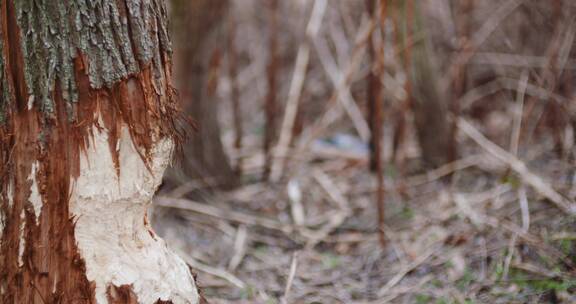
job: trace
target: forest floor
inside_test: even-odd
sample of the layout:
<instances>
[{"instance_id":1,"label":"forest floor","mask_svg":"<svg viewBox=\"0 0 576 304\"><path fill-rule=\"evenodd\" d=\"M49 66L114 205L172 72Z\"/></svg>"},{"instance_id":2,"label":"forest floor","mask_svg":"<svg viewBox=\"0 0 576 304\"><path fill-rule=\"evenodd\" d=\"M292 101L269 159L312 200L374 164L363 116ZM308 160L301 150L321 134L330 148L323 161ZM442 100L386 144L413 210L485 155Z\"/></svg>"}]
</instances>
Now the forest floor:
<instances>
[{"instance_id":1,"label":"forest floor","mask_svg":"<svg viewBox=\"0 0 576 304\"><path fill-rule=\"evenodd\" d=\"M367 169L366 148L353 146L354 137L340 135L312 144L305 154L290 163L289 177L275 183L259 181L262 156L258 151L246 154L247 164L243 186L232 192L211 194L192 182L157 198L154 216L155 228L186 260L198 273L198 281L210 303L516 303L576 303L576 217L568 215L553 202L563 199L553 196L559 193L572 197L576 196L575 169L570 160L564 160L553 151L549 143L534 144L524 153L519 153L528 170L514 163L515 157L505 160L490 152L490 147L477 145L469 138L462 136L460 146L468 148L460 153L468 156L441 168L422 172L416 158L408 158L403 175L392 164L386 168L386 246L382 248L378 240L377 215L375 203L375 178Z\"/></svg>"},{"instance_id":2,"label":"forest floor","mask_svg":"<svg viewBox=\"0 0 576 304\"><path fill-rule=\"evenodd\" d=\"M458 101L460 114L458 139L459 161L434 169L423 169L407 109L407 83L397 41L385 48L383 155L385 162L385 247L380 246L376 201L376 176L368 170L369 158L363 114L367 113L366 78L373 67L364 54L371 26L361 1L332 1L323 9L320 1L313 1L314 8L302 4L310 1L282 1L279 48L278 93L278 118L295 104L299 123L281 126L280 135L295 133L287 164L278 182L262 181L264 158L261 147L266 128L264 103L269 93L268 82L273 71L267 58L271 56L266 8L256 1L239 1L234 10L238 68L235 77L221 75L217 91L221 99L219 114L224 144L233 164L242 159L242 185L232 192L210 192L197 180L156 196L152 222L157 232L176 250L197 273L199 283L210 303L367 303L450 304L576 303L576 215L572 205L576 197L575 126L560 120L573 121L573 94L554 90L573 87L573 65L557 67L551 62L569 62L564 46L573 46L574 32L563 28L573 23L573 13L549 22L553 6L543 1L510 1L476 1L472 17L458 18L448 1L429 2L427 21L439 56L438 65L444 72L431 81L449 84L454 63L474 52L507 56L486 61L463 63L469 79L466 93ZM454 35L460 18L470 20L471 42L479 36L481 49L458 53ZM233 118L242 117L243 148L235 152ZM390 152L396 133L405 134L397 154ZM408 122L407 132L397 131L404 117ZM545 120L547 109L556 109L556 114ZM236 93L240 110L232 111ZM322 25L314 36L307 29ZM446 97L456 93L446 84ZM298 63L309 55L309 65ZM561 126L556 131L546 129L555 125ZM380 36L393 37L387 31Z\"/></svg>"}]
</instances>

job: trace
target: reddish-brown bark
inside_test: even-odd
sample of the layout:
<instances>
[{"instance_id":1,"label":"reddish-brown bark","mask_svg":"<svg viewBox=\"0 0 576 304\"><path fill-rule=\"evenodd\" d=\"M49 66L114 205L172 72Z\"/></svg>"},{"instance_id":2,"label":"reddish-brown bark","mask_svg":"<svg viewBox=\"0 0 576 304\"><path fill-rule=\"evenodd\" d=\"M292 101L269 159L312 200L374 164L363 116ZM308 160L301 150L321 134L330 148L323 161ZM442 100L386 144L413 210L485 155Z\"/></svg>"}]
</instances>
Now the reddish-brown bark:
<instances>
[{"instance_id":1,"label":"reddish-brown bark","mask_svg":"<svg viewBox=\"0 0 576 304\"><path fill-rule=\"evenodd\" d=\"M273 156L271 150L276 133L277 107L277 94L278 59L278 0L271 0L269 3L269 23L268 52L267 79L268 89L264 107L266 120L265 123L265 133L263 139L263 149L265 160L263 174L263 179L268 179L270 174Z\"/></svg>"},{"instance_id":2,"label":"reddish-brown bark","mask_svg":"<svg viewBox=\"0 0 576 304\"><path fill-rule=\"evenodd\" d=\"M371 131L370 144L371 155L370 164L370 170L376 174L377 186L376 205L378 213L379 242L383 247L386 243L384 229L385 212L384 179L382 152L383 104L383 98L381 80L380 78L382 74L384 66L384 56L383 41L377 45L373 35L368 40L369 45L368 47L370 59L372 64L371 71L368 77L367 99L368 101L368 118ZM382 33L384 32L384 24L386 16L386 0L367 0L368 13L375 19L380 21Z\"/></svg>"}]
</instances>

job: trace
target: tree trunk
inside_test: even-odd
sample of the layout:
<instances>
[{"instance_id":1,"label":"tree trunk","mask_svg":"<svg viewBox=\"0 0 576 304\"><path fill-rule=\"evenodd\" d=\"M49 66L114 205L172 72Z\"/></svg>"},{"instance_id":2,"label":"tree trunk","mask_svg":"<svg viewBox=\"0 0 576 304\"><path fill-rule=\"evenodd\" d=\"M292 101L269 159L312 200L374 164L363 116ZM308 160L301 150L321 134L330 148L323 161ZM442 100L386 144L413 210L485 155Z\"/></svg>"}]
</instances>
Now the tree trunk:
<instances>
[{"instance_id":1,"label":"tree trunk","mask_svg":"<svg viewBox=\"0 0 576 304\"><path fill-rule=\"evenodd\" d=\"M177 129L178 113L171 82L170 44L166 28L166 10L162 0L106 0L100 1L0 0L0 303L198 303L199 299L194 280L186 264L166 247L165 243L150 229L146 217L146 211L179 138Z\"/></svg>"},{"instance_id":2,"label":"tree trunk","mask_svg":"<svg viewBox=\"0 0 576 304\"><path fill-rule=\"evenodd\" d=\"M427 166L437 167L449 162L450 150L450 128L446 98L439 88L438 78L440 74L435 66L434 53L430 45L429 36L425 28L424 21L420 8L421 3L417 0L399 2L397 9L403 10L402 38L404 47L411 52L407 53L408 59L407 75L410 85L411 106L414 114L414 121L422 157Z\"/></svg>"},{"instance_id":3,"label":"tree trunk","mask_svg":"<svg viewBox=\"0 0 576 304\"><path fill-rule=\"evenodd\" d=\"M189 130L190 137L183 145L184 156L178 168L171 168L167 178L170 183L181 184L191 179L200 181L210 188L219 188L228 189L236 186L237 180L223 147L220 136L220 128L218 120L218 101L215 95L221 56L219 41L225 42L221 37L227 8L229 4L229 0L171 0L171 19L174 36L174 47L176 51L175 62L176 83L183 101L185 113L191 116L199 127L198 130Z\"/></svg>"}]
</instances>

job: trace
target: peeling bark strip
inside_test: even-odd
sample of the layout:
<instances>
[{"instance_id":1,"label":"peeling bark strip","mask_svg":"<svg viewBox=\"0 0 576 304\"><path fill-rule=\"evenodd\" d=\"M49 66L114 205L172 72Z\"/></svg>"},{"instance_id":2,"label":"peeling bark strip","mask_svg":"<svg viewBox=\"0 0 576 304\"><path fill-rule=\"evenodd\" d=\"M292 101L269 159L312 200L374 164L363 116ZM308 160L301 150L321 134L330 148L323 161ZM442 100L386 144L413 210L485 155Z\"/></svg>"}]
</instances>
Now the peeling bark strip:
<instances>
[{"instance_id":1,"label":"peeling bark strip","mask_svg":"<svg viewBox=\"0 0 576 304\"><path fill-rule=\"evenodd\" d=\"M107 296L109 304L138 304L137 296L132 290L132 286L128 285L123 285L118 287L113 285L109 285L107 289Z\"/></svg>"},{"instance_id":2,"label":"peeling bark strip","mask_svg":"<svg viewBox=\"0 0 576 304\"><path fill-rule=\"evenodd\" d=\"M168 250L164 242L151 233L145 219L146 208L170 159L174 146L181 138L176 126L179 115L171 83L170 45L166 29L166 9L162 0L106 0L94 1L72 0L0 0L0 303L147 303L164 303L185 304L199 302L195 283L185 263Z\"/></svg>"}]
</instances>

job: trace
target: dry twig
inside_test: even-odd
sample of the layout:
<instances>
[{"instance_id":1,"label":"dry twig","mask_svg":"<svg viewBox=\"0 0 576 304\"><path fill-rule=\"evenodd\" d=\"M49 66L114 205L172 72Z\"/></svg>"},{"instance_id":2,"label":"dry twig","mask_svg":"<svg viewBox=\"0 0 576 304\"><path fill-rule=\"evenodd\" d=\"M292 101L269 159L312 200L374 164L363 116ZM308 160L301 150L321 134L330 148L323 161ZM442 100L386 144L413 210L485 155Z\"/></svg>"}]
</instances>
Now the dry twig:
<instances>
[{"instance_id":1,"label":"dry twig","mask_svg":"<svg viewBox=\"0 0 576 304\"><path fill-rule=\"evenodd\" d=\"M196 202L190 200L169 198L170 197L157 197L155 200L157 206L168 208L173 208L191 211L222 219L228 220L239 223L252 226L260 226L269 229L280 231L284 233L289 234L292 230L291 226L284 225L277 221L262 217L242 213L235 211L218 209L219 208Z\"/></svg>"},{"instance_id":2,"label":"dry twig","mask_svg":"<svg viewBox=\"0 0 576 304\"><path fill-rule=\"evenodd\" d=\"M174 248L177 252L184 260L189 266L193 268L203 272L223 279L231 283L235 286L242 289L246 287L246 284L241 280L232 274L228 272L223 269L213 267L202 263L198 261L191 256L180 249Z\"/></svg>"},{"instance_id":3,"label":"dry twig","mask_svg":"<svg viewBox=\"0 0 576 304\"><path fill-rule=\"evenodd\" d=\"M306 37L300 46L297 53L292 80L290 86L279 139L275 152L278 156L273 163L271 175L270 177L272 182L277 182L282 176L286 160L287 152L292 141L292 132L296 118L300 98L308 66L310 55L310 48L309 41L315 39L318 34L327 5L327 0L319 0L314 2L312 14L306 29Z\"/></svg>"},{"instance_id":4,"label":"dry twig","mask_svg":"<svg viewBox=\"0 0 576 304\"><path fill-rule=\"evenodd\" d=\"M292 257L292 261L291 263L290 270L285 289L283 298L282 299L281 303L286 304L288 303L288 297L293 284L293 281L296 274L298 258L299 253L295 252Z\"/></svg>"},{"instance_id":5,"label":"dry twig","mask_svg":"<svg viewBox=\"0 0 576 304\"><path fill-rule=\"evenodd\" d=\"M561 195L548 184L538 176L531 172L524 163L511 154L495 144L482 135L480 132L464 119L460 118L458 121L458 128L463 131L466 135L472 139L496 159L509 165L519 176L523 181L531 186L537 191L556 205L560 209L568 214L572 215L576 214L576 205L570 200Z\"/></svg>"},{"instance_id":6,"label":"dry twig","mask_svg":"<svg viewBox=\"0 0 576 304\"><path fill-rule=\"evenodd\" d=\"M418 267L427 260L442 249L441 245L433 247L423 254L419 256L412 262L408 265L399 271L393 278L388 281L386 285L381 288L378 293L379 297L382 297L388 294L388 292L406 276L410 272Z\"/></svg>"}]
</instances>

